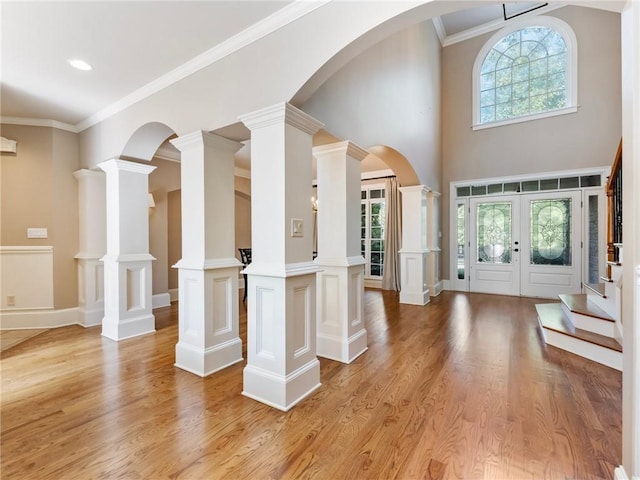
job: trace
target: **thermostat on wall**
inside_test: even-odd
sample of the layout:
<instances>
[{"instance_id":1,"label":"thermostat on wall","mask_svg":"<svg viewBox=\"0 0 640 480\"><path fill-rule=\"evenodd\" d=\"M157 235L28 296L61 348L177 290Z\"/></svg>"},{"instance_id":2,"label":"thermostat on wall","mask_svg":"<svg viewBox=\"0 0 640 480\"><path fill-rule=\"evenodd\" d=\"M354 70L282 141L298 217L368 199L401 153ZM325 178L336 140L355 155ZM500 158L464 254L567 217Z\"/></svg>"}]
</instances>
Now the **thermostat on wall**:
<instances>
[{"instance_id":1,"label":"thermostat on wall","mask_svg":"<svg viewBox=\"0 0 640 480\"><path fill-rule=\"evenodd\" d=\"M48 232L47 228L28 228L27 231L27 238L48 238Z\"/></svg>"}]
</instances>

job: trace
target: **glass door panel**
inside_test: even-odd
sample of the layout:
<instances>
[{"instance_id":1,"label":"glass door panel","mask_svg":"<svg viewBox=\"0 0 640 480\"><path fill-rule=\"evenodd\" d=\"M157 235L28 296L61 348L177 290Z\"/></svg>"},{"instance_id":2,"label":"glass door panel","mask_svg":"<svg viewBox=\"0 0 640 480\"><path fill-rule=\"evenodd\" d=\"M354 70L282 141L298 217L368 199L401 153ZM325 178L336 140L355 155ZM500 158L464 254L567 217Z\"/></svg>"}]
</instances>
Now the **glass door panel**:
<instances>
[{"instance_id":1,"label":"glass door panel","mask_svg":"<svg viewBox=\"0 0 640 480\"><path fill-rule=\"evenodd\" d=\"M572 221L572 198L562 198L560 199L530 200L530 263L534 265L551 265L572 266L572 237L571 233Z\"/></svg>"},{"instance_id":2,"label":"glass door panel","mask_svg":"<svg viewBox=\"0 0 640 480\"><path fill-rule=\"evenodd\" d=\"M476 229L477 235L476 239L478 262L484 262L496 264L508 264L512 263L512 250L511 246L512 222L512 206L511 202L494 202L492 203L480 203L476 205L477 211L476 215L477 227Z\"/></svg>"},{"instance_id":3,"label":"glass door panel","mask_svg":"<svg viewBox=\"0 0 640 480\"><path fill-rule=\"evenodd\" d=\"M555 298L562 293L581 293L581 260L580 256L581 234L581 217L580 213L581 195L580 191L522 195L522 229L523 251L527 252L526 260L521 264L521 295L536 297Z\"/></svg>"},{"instance_id":4,"label":"glass door panel","mask_svg":"<svg viewBox=\"0 0 640 480\"><path fill-rule=\"evenodd\" d=\"M519 222L519 198L515 196L491 197L475 198L470 200L471 222L470 220L471 254L469 265L470 291L476 292L512 295L519 295L520 291L519 252L519 243L517 237Z\"/></svg>"}]
</instances>

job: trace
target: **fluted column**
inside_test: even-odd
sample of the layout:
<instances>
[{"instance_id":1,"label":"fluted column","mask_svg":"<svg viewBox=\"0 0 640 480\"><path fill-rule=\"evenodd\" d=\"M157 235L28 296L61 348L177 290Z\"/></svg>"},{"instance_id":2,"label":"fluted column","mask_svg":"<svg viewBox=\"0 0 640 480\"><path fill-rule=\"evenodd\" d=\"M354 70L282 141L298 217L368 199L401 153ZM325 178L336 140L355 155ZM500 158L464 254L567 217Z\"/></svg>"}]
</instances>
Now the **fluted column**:
<instances>
[{"instance_id":1,"label":"fluted column","mask_svg":"<svg viewBox=\"0 0 640 480\"><path fill-rule=\"evenodd\" d=\"M241 264L235 257L235 226L234 155L242 145L238 143L210 133L198 131L170 141L181 151L182 246L182 258L175 266L179 271L179 338L176 348L176 366L201 376L205 376L242 360L242 345L239 335L238 306L238 274Z\"/></svg>"},{"instance_id":2,"label":"fluted column","mask_svg":"<svg viewBox=\"0 0 640 480\"><path fill-rule=\"evenodd\" d=\"M244 373L244 395L279 409L286 411L320 387L319 361L316 356L316 272L320 269L312 262L312 136L323 126L303 112L288 104L283 103L240 117L241 121L251 130L252 216L252 262L244 272L248 277L248 358Z\"/></svg>"},{"instance_id":3,"label":"fluted column","mask_svg":"<svg viewBox=\"0 0 640 480\"><path fill-rule=\"evenodd\" d=\"M106 181L104 171L81 169L73 173L78 183L79 205L79 252L74 256L77 260L78 270L79 303L79 322L86 327L100 325L104 316L104 269L101 260L106 251Z\"/></svg>"},{"instance_id":4,"label":"fluted column","mask_svg":"<svg viewBox=\"0 0 640 480\"><path fill-rule=\"evenodd\" d=\"M428 276L427 264L429 253L427 246L427 194L429 190L423 185L401 187L402 201L402 247L399 252L401 264L401 282L400 303L419 305L426 305L429 301Z\"/></svg>"},{"instance_id":5,"label":"fluted column","mask_svg":"<svg viewBox=\"0 0 640 480\"><path fill-rule=\"evenodd\" d=\"M121 340L155 331L155 319L152 313L152 263L154 259L149 252L148 197L148 176L156 167L113 158L98 165L106 174L106 217L107 245L106 254L102 259L104 265L105 301L104 317L102 323L102 335L113 340Z\"/></svg>"},{"instance_id":6,"label":"fluted column","mask_svg":"<svg viewBox=\"0 0 640 480\"><path fill-rule=\"evenodd\" d=\"M367 334L364 322L364 261L360 251L360 200L361 194L360 163L369 153L352 142L346 141L313 148L313 154L317 161L317 183L319 203L318 214L318 256L314 262L322 269L317 275L317 355L346 363L350 363L367 349Z\"/></svg>"}]
</instances>

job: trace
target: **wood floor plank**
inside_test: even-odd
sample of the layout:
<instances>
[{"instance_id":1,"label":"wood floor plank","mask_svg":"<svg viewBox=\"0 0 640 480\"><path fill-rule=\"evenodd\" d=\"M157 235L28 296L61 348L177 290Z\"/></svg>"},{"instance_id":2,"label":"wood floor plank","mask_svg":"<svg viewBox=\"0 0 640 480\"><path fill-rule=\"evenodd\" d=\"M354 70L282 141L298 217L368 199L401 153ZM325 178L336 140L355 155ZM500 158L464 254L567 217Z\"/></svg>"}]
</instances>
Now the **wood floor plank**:
<instances>
[{"instance_id":1,"label":"wood floor plank","mask_svg":"<svg viewBox=\"0 0 640 480\"><path fill-rule=\"evenodd\" d=\"M286 414L242 396L242 362L204 379L174 367L178 305L156 310L156 333L119 342L103 338L98 328L65 327L44 332L8 349L0 362L1 391L2 478L20 479L298 479L518 479L610 478L621 457L621 373L569 353L544 346L538 330L534 299L444 292L425 307L398 304L398 293L368 290L364 296L369 349L349 365L320 358L322 387ZM241 338L246 340L246 308L241 302Z\"/></svg>"}]
</instances>

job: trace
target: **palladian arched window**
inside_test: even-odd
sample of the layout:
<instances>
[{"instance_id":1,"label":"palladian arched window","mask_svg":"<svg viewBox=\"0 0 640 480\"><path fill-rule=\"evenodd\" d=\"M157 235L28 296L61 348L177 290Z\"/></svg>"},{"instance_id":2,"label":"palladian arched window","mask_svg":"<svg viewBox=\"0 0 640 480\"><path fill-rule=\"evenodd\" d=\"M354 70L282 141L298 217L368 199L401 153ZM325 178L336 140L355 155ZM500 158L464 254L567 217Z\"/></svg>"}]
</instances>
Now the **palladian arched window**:
<instances>
[{"instance_id":1,"label":"palladian arched window","mask_svg":"<svg viewBox=\"0 0 640 480\"><path fill-rule=\"evenodd\" d=\"M479 53L474 64L473 83L474 129L507 124L577 111L577 47L574 33L566 23L556 18L538 16L500 30L488 41Z\"/></svg>"}]
</instances>

